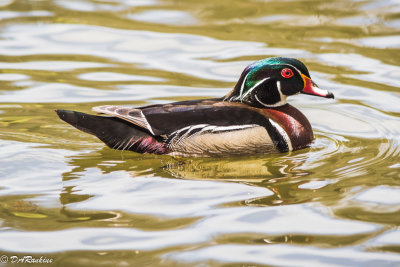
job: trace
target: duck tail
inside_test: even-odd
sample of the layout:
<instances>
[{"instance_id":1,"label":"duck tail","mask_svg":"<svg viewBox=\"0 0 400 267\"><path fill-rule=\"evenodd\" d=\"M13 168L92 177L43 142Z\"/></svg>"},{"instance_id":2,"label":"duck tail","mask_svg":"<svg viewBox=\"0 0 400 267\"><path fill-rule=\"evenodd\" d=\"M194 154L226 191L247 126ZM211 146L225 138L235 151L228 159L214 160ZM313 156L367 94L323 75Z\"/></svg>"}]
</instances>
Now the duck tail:
<instances>
[{"instance_id":1,"label":"duck tail","mask_svg":"<svg viewBox=\"0 0 400 267\"><path fill-rule=\"evenodd\" d=\"M68 123L74 127L82 131L93 135L97 137L111 148L121 150L128 150L142 153L165 154L169 152L168 149L164 143L158 140L144 129L140 127L121 119L114 117L92 115L80 112L68 110L55 110L60 119Z\"/></svg>"}]
</instances>

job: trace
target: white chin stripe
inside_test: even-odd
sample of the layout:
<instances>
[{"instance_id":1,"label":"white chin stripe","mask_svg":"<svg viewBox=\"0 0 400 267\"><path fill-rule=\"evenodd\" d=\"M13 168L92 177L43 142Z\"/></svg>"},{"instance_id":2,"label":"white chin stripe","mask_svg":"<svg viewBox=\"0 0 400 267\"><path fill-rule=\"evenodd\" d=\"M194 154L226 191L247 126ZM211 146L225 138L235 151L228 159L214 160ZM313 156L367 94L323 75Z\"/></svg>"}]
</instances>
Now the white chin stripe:
<instances>
[{"instance_id":1,"label":"white chin stripe","mask_svg":"<svg viewBox=\"0 0 400 267\"><path fill-rule=\"evenodd\" d=\"M262 105L266 107L277 107L282 106L286 104L287 104L286 97L285 95L281 95L281 100L278 102L274 104L266 104L261 101L257 96L258 95L255 95L255 99Z\"/></svg>"},{"instance_id":2,"label":"white chin stripe","mask_svg":"<svg viewBox=\"0 0 400 267\"><path fill-rule=\"evenodd\" d=\"M256 100L261 104L266 107L275 107L282 106L286 104L287 104L287 100L286 102L287 96L282 93L281 90L281 86L280 81L277 81L277 89L279 93L280 97L280 101L277 102L273 104L268 104L264 103L255 95Z\"/></svg>"},{"instance_id":3,"label":"white chin stripe","mask_svg":"<svg viewBox=\"0 0 400 267\"><path fill-rule=\"evenodd\" d=\"M277 123L271 119L269 119L269 121L274 128L279 132L287 144L288 148L289 151L293 151L293 147L290 138L284 129Z\"/></svg>"}]
</instances>

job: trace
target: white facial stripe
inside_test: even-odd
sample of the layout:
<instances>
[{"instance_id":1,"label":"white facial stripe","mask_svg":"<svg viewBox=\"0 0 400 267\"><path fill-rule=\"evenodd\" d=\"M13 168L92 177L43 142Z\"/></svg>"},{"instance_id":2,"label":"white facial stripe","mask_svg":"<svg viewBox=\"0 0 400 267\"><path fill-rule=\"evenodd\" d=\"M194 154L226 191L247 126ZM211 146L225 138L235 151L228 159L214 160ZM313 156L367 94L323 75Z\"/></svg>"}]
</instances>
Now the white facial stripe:
<instances>
[{"instance_id":1,"label":"white facial stripe","mask_svg":"<svg viewBox=\"0 0 400 267\"><path fill-rule=\"evenodd\" d=\"M241 86L240 97L241 100L243 100L245 96L250 93L254 89L262 83L267 80L271 78L269 77L268 77L262 80L256 84L245 93L246 94L242 96L243 91L245 82L247 78L247 76L251 73L249 72L246 76ZM299 74L301 77L301 71L294 66L290 64L270 64L273 65L285 65L290 66L296 70ZM278 80L277 84L278 86L278 90L281 96L281 99L283 99L283 95L280 89L280 83ZM286 101L285 102L286 104Z\"/></svg>"},{"instance_id":2,"label":"white facial stripe","mask_svg":"<svg viewBox=\"0 0 400 267\"><path fill-rule=\"evenodd\" d=\"M287 100L287 96L282 93L281 89L281 85L280 81L277 81L277 85L278 91L280 95L280 101L275 104L276 105L278 104L279 106L283 105L287 103L286 98Z\"/></svg>"},{"instance_id":3,"label":"white facial stripe","mask_svg":"<svg viewBox=\"0 0 400 267\"><path fill-rule=\"evenodd\" d=\"M277 128L276 129L281 135L287 144L288 146L289 151L292 151L293 149L293 147L290 138L286 132L279 124L274 121L270 119L269 120L269 121L273 127Z\"/></svg>"},{"instance_id":4,"label":"white facial stripe","mask_svg":"<svg viewBox=\"0 0 400 267\"><path fill-rule=\"evenodd\" d=\"M242 100L251 92L261 84L265 81L271 78L269 77L266 78L262 80L257 83L251 88L242 96L241 95L241 100Z\"/></svg>"},{"instance_id":5,"label":"white facial stripe","mask_svg":"<svg viewBox=\"0 0 400 267\"><path fill-rule=\"evenodd\" d=\"M274 104L268 104L264 103L260 100L259 99L256 94L255 96L256 100L262 105L266 107L270 107L269 108L273 107L277 107L282 106L286 104L287 104L286 97L287 96L283 95L283 99L280 99L282 100Z\"/></svg>"},{"instance_id":6,"label":"white facial stripe","mask_svg":"<svg viewBox=\"0 0 400 267\"><path fill-rule=\"evenodd\" d=\"M243 91L245 84L247 78L250 73L250 71L245 77L243 80L242 84L241 85L240 93L238 97L235 99L241 99L241 97L243 93Z\"/></svg>"},{"instance_id":7,"label":"white facial stripe","mask_svg":"<svg viewBox=\"0 0 400 267\"><path fill-rule=\"evenodd\" d=\"M301 77L302 72L294 66L290 64L284 63L286 64L269 64L272 65L283 65L281 66L285 65L290 66L296 70L299 74Z\"/></svg>"},{"instance_id":8,"label":"white facial stripe","mask_svg":"<svg viewBox=\"0 0 400 267\"><path fill-rule=\"evenodd\" d=\"M283 94L282 95L280 81L277 81L277 88L280 95L280 101L279 101L274 104L267 104L263 102L255 95L255 99L261 104L266 107L275 107L282 106L286 104L287 104L287 100L286 102L287 96Z\"/></svg>"},{"instance_id":9,"label":"white facial stripe","mask_svg":"<svg viewBox=\"0 0 400 267\"><path fill-rule=\"evenodd\" d=\"M288 65L294 68L299 74L301 77L302 72L301 74L301 71L294 66L289 64L284 64L287 65Z\"/></svg>"},{"instance_id":10,"label":"white facial stripe","mask_svg":"<svg viewBox=\"0 0 400 267\"><path fill-rule=\"evenodd\" d=\"M270 79L270 77L265 78L257 83L251 88L243 95L243 92L246 80L251 71L249 71L249 72L245 77L242 82L239 96L236 97L231 100L239 100L242 102L246 96L266 80ZM286 100L287 96L282 93L280 83L281 82L277 81L278 91L280 95L280 101L272 105L266 104L259 100L257 96L255 96L256 100L261 104L267 107L276 107L281 106L286 104L287 102ZM286 65L291 67L297 71L301 77L302 73L299 69L294 66L290 64L285 63L283 64L270 64L271 66L273 65L278 66L278 65L282 66Z\"/></svg>"},{"instance_id":11,"label":"white facial stripe","mask_svg":"<svg viewBox=\"0 0 400 267\"><path fill-rule=\"evenodd\" d=\"M281 84L279 80L277 82L277 88L280 95L282 95L281 88Z\"/></svg>"},{"instance_id":12,"label":"white facial stripe","mask_svg":"<svg viewBox=\"0 0 400 267\"><path fill-rule=\"evenodd\" d=\"M302 76L303 75L305 74L302 74L302 72L294 66L289 64L286 64L292 67L298 72L300 76L303 80L304 81L304 85L305 87L305 82Z\"/></svg>"}]
</instances>

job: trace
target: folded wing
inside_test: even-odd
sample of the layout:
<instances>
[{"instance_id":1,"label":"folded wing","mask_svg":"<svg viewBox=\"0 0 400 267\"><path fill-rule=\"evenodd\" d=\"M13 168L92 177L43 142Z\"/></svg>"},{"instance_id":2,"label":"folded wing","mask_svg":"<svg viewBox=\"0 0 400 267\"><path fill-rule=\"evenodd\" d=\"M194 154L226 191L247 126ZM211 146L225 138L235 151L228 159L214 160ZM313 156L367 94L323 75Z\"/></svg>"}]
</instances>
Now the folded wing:
<instances>
[{"instance_id":1,"label":"folded wing","mask_svg":"<svg viewBox=\"0 0 400 267\"><path fill-rule=\"evenodd\" d=\"M196 104L183 105L173 104L161 105L139 108L131 108L116 106L102 106L93 108L94 111L105 114L117 117L138 126L153 136L160 139L173 154L180 155L196 155L241 154L268 153L274 151L288 151L287 141L276 126L271 120L255 110L250 109L240 105L234 106L231 105L227 106L219 103L206 103L200 102Z\"/></svg>"}]
</instances>

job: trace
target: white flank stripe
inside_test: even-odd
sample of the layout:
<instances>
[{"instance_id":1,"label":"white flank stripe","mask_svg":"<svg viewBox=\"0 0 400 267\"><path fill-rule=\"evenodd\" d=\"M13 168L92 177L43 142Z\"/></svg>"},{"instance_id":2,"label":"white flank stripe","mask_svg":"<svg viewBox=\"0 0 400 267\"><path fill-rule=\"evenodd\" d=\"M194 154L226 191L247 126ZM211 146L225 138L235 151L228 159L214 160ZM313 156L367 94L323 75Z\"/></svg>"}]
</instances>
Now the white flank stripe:
<instances>
[{"instance_id":1,"label":"white flank stripe","mask_svg":"<svg viewBox=\"0 0 400 267\"><path fill-rule=\"evenodd\" d=\"M173 132L172 134L179 134L181 132L186 130L190 128L192 126L189 126L185 127L179 130Z\"/></svg>"},{"instance_id":2,"label":"white flank stripe","mask_svg":"<svg viewBox=\"0 0 400 267\"><path fill-rule=\"evenodd\" d=\"M187 127L186 127L183 129L188 128L187 132L184 134L187 135L192 131L198 128L202 128L208 125L206 124L198 124L200 125L195 125ZM181 132L181 131L182 130L178 131Z\"/></svg>"},{"instance_id":3,"label":"white flank stripe","mask_svg":"<svg viewBox=\"0 0 400 267\"><path fill-rule=\"evenodd\" d=\"M179 130L173 132L171 135L179 134L183 133L183 134L180 138L188 136L189 133L193 130L199 128L203 128L203 129L195 134L198 135L196 134L201 134L208 131L214 132L225 131L231 131L238 130L255 127L260 126L255 124L243 125L222 126L217 126L206 124L200 124L198 125L194 125L185 127Z\"/></svg>"},{"instance_id":4,"label":"white flank stripe","mask_svg":"<svg viewBox=\"0 0 400 267\"><path fill-rule=\"evenodd\" d=\"M217 127L215 126L209 125L205 127L198 133L202 133L206 131L212 131Z\"/></svg>"},{"instance_id":5,"label":"white flank stripe","mask_svg":"<svg viewBox=\"0 0 400 267\"><path fill-rule=\"evenodd\" d=\"M213 132L224 131L239 130L243 129L250 128L258 126L259 125L252 124L250 125L238 125L228 126L224 126L216 127L213 131Z\"/></svg>"},{"instance_id":6,"label":"white flank stripe","mask_svg":"<svg viewBox=\"0 0 400 267\"><path fill-rule=\"evenodd\" d=\"M283 137L287 144L290 152L291 151L293 150L292 144L290 138L283 128L277 123L274 121L270 119L269 120L272 126L276 128L281 135Z\"/></svg>"}]
</instances>

